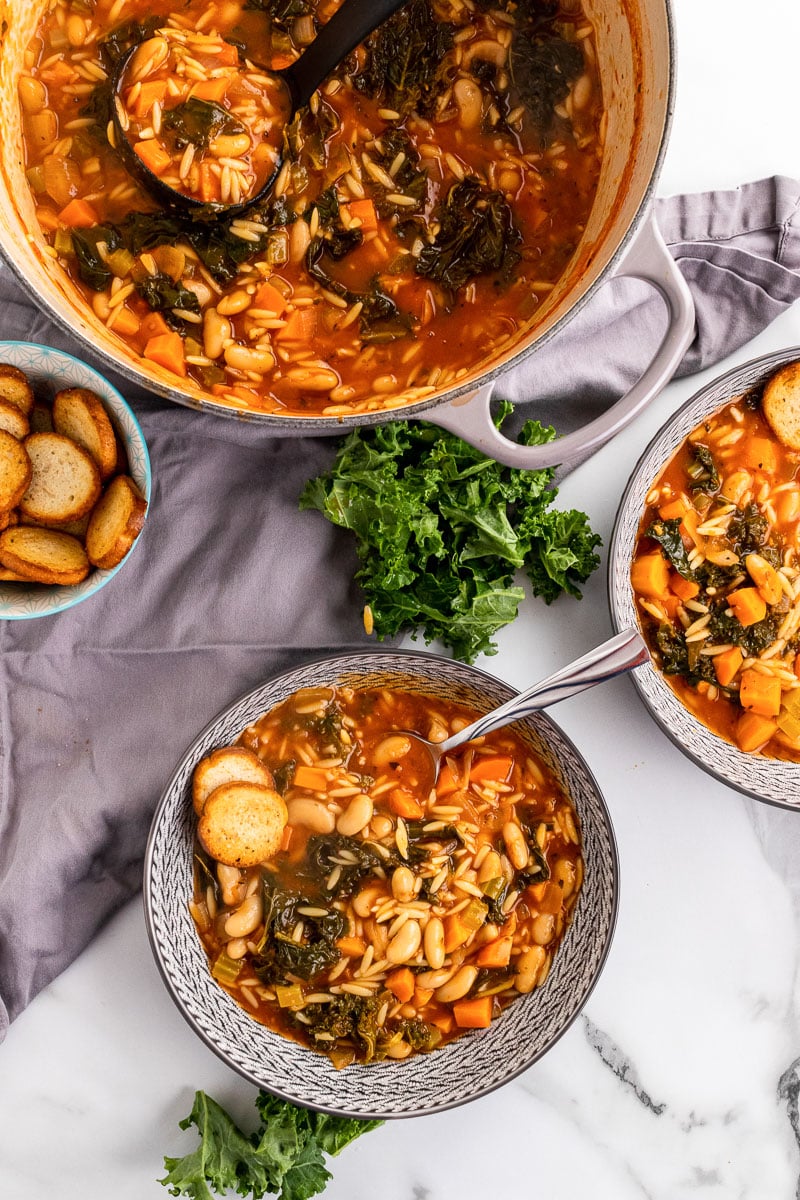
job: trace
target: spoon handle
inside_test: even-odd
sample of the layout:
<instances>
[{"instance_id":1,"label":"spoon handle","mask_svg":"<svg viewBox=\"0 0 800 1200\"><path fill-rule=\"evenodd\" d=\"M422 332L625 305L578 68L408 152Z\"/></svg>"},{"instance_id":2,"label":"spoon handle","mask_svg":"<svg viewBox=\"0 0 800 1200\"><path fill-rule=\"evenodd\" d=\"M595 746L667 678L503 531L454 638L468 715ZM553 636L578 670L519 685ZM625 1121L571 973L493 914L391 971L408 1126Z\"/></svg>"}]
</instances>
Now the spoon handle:
<instances>
[{"instance_id":1,"label":"spoon handle","mask_svg":"<svg viewBox=\"0 0 800 1200\"><path fill-rule=\"evenodd\" d=\"M280 72L291 93L294 110L307 104L313 93L338 64L378 26L409 0L346 0L339 9L321 29L316 39L291 66Z\"/></svg>"},{"instance_id":2,"label":"spoon handle","mask_svg":"<svg viewBox=\"0 0 800 1200\"><path fill-rule=\"evenodd\" d=\"M448 753L464 742L478 737L614 677L648 661L649 652L640 634L635 629L627 629L603 643L588 653L487 714L437 747L439 754Z\"/></svg>"}]
</instances>

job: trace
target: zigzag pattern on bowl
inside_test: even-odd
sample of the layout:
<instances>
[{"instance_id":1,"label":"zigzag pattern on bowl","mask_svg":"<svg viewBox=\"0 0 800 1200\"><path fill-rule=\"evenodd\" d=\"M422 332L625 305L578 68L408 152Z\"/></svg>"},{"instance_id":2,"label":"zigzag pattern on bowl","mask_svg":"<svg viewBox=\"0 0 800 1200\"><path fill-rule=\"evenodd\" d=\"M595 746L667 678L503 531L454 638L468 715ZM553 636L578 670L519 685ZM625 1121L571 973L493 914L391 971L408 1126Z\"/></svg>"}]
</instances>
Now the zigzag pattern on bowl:
<instances>
[{"instance_id":1,"label":"zigzag pattern on bowl","mask_svg":"<svg viewBox=\"0 0 800 1200\"><path fill-rule=\"evenodd\" d=\"M761 384L783 364L800 359L800 346L756 359L730 371L698 392L655 435L633 470L619 506L610 546L608 590L612 621L616 630L640 626L638 610L630 582L630 570L646 496L659 474L690 432L704 419L725 406L731 399ZM800 765L745 753L712 732L684 706L656 668L649 664L632 673L632 680L652 717L676 745L698 765L723 782L759 800L789 808L800 807Z\"/></svg>"},{"instance_id":2,"label":"zigzag pattern on bowl","mask_svg":"<svg viewBox=\"0 0 800 1200\"><path fill-rule=\"evenodd\" d=\"M192 850L195 822L190 796L191 775L196 762L215 747L234 741L248 724L299 687L336 683L394 687L424 693L444 690L449 697L487 711L510 697L514 690L482 672L427 654L386 653L335 657L291 670L244 697L215 720L187 751L165 792L154 819L145 866L145 904L151 942L160 970L176 1003L195 1030L222 1059L254 1083L305 1106L353 1116L404 1116L428 1113L457 1105L492 1090L535 1062L567 1028L585 1002L602 968L612 936L617 904L617 855L610 819L597 784L574 746L546 716L536 715L516 727L553 770L572 799L582 827L585 879L572 924L565 936L545 986L518 1000L487 1030L465 1035L430 1055L336 1071L327 1058L274 1033L252 1020L214 981L186 905L192 890Z\"/></svg>"}]
</instances>

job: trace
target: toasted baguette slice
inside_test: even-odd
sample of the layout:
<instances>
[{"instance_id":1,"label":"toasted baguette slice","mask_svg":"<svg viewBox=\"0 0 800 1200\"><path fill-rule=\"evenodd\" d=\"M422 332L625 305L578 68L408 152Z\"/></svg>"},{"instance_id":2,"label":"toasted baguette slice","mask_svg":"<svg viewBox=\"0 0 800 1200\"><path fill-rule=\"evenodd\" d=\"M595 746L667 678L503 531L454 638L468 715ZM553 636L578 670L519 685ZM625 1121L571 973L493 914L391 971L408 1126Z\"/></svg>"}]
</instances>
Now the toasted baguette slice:
<instances>
[{"instance_id":1,"label":"toasted baguette slice","mask_svg":"<svg viewBox=\"0 0 800 1200\"><path fill-rule=\"evenodd\" d=\"M217 749L198 763L193 774L192 793L194 808L199 816L202 812L207 796L220 785L232 782L252 783L274 789L274 780L271 773L254 752L244 747L233 746Z\"/></svg>"},{"instance_id":2,"label":"toasted baguette slice","mask_svg":"<svg viewBox=\"0 0 800 1200\"><path fill-rule=\"evenodd\" d=\"M101 486L100 472L92 457L72 440L58 433L36 433L25 439L24 446L31 460L33 471L29 485L18 505L24 516L56 528L77 520L92 510L100 496Z\"/></svg>"},{"instance_id":3,"label":"toasted baguette slice","mask_svg":"<svg viewBox=\"0 0 800 1200\"><path fill-rule=\"evenodd\" d=\"M198 836L203 846L214 859L229 866L250 867L269 860L280 848L284 829L288 820L286 805L278 793L264 786L247 783L232 782L221 785L212 791L206 800L198 825Z\"/></svg>"},{"instance_id":4,"label":"toasted baguette slice","mask_svg":"<svg viewBox=\"0 0 800 1200\"><path fill-rule=\"evenodd\" d=\"M14 571L4 568L0 568L0 582L16 582L31 583L30 579Z\"/></svg>"},{"instance_id":5,"label":"toasted baguette slice","mask_svg":"<svg viewBox=\"0 0 800 1200\"><path fill-rule=\"evenodd\" d=\"M800 363L790 363L778 370L768 381L764 388L762 396L762 410L767 421L779 441L785 446L793 450L800 450Z\"/></svg>"},{"instance_id":6,"label":"toasted baguette slice","mask_svg":"<svg viewBox=\"0 0 800 1200\"><path fill-rule=\"evenodd\" d=\"M0 429L4 430L19 440L25 438L30 431L29 420L25 413L17 406L0 398Z\"/></svg>"},{"instance_id":7,"label":"toasted baguette slice","mask_svg":"<svg viewBox=\"0 0 800 1200\"><path fill-rule=\"evenodd\" d=\"M126 476L117 476L110 482L92 514L86 534L86 549L91 563L103 569L109 569L117 565L129 551L143 526L147 507L133 480Z\"/></svg>"},{"instance_id":8,"label":"toasted baguette slice","mask_svg":"<svg viewBox=\"0 0 800 1200\"><path fill-rule=\"evenodd\" d=\"M94 392L81 388L69 388L56 393L53 401L52 418L55 431L70 438L87 451L97 464L103 479L108 478L117 467L117 445L114 428L99 397Z\"/></svg>"},{"instance_id":9,"label":"toasted baguette slice","mask_svg":"<svg viewBox=\"0 0 800 1200\"><path fill-rule=\"evenodd\" d=\"M7 431L0 429L0 510L9 511L19 504L29 485L32 477L32 462L24 444Z\"/></svg>"},{"instance_id":10,"label":"toasted baguette slice","mask_svg":"<svg viewBox=\"0 0 800 1200\"><path fill-rule=\"evenodd\" d=\"M81 582L89 572L90 565L83 547L77 539L68 534L49 529L18 525L0 532L0 565L32 582L50 584L71 585Z\"/></svg>"},{"instance_id":11,"label":"toasted baguette slice","mask_svg":"<svg viewBox=\"0 0 800 1200\"><path fill-rule=\"evenodd\" d=\"M26 416L30 414L34 404L34 394L30 384L22 371L12 365L0 363L0 398L5 400L17 406Z\"/></svg>"}]
</instances>

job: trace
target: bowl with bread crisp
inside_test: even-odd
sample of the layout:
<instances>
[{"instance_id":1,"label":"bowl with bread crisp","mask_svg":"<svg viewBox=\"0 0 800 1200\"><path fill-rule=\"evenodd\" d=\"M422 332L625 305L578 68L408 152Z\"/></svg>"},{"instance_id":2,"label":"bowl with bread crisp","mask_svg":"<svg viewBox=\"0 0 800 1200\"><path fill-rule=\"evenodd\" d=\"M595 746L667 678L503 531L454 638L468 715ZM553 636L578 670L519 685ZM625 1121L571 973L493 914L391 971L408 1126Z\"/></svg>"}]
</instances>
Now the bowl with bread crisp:
<instances>
[{"instance_id":1,"label":"bowl with bread crisp","mask_svg":"<svg viewBox=\"0 0 800 1200\"><path fill-rule=\"evenodd\" d=\"M609 558L609 593L613 623L619 630L638 623L651 651L651 663L633 678L649 713L682 751L711 775L757 799L796 810L800 801L800 348L792 347L737 366L698 391L658 432L633 470L618 511Z\"/></svg>"},{"instance_id":2,"label":"bowl with bread crisp","mask_svg":"<svg viewBox=\"0 0 800 1200\"><path fill-rule=\"evenodd\" d=\"M30 343L0 341L0 619L23 619L52 615L85 600L109 582L126 561L143 528L150 496L151 478L149 456L140 426L123 396L101 375L85 363L58 349Z\"/></svg>"}]
</instances>

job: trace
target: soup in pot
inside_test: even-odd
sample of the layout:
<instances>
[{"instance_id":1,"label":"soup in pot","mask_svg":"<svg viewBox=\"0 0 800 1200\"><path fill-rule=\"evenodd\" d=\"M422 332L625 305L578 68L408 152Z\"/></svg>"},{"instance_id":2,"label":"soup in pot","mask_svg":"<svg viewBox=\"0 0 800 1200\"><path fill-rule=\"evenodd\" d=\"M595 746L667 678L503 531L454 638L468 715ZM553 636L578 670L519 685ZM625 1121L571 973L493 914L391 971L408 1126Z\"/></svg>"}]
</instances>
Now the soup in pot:
<instances>
[{"instance_id":1,"label":"soup in pot","mask_svg":"<svg viewBox=\"0 0 800 1200\"><path fill-rule=\"evenodd\" d=\"M373 34L330 76L276 143L260 67L281 69L295 60L338 6L333 1L192 0L178 8L163 0L55 0L43 17L19 81L27 175L47 253L59 262L99 319L137 354L231 406L277 413L333 416L398 407L455 384L523 336L576 251L595 197L603 147L604 120L593 30L577 0L413 0ZM269 198L238 215L206 218L160 207L122 165L116 142L122 127L145 165L178 190L210 205L242 202L280 155L281 166ZM115 98L108 82L116 63L135 47L135 65Z\"/></svg>"}]
</instances>

